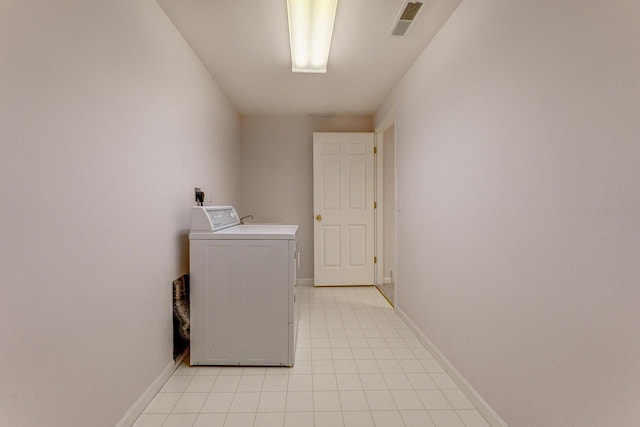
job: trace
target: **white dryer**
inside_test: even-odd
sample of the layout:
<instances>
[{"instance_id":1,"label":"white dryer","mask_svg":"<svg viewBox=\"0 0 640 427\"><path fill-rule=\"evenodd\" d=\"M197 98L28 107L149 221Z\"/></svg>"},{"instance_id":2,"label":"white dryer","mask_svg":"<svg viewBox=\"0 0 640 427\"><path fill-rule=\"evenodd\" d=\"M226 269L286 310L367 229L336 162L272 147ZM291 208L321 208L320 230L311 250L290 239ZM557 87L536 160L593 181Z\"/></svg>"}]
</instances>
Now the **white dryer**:
<instances>
[{"instance_id":1,"label":"white dryer","mask_svg":"<svg viewBox=\"0 0 640 427\"><path fill-rule=\"evenodd\" d=\"M192 210L192 225L190 235L190 261L191 365L228 365L293 366L297 331L297 315L295 299L296 271L299 259L296 250L296 239L297 225L241 225L235 209L230 206L194 206Z\"/></svg>"}]
</instances>

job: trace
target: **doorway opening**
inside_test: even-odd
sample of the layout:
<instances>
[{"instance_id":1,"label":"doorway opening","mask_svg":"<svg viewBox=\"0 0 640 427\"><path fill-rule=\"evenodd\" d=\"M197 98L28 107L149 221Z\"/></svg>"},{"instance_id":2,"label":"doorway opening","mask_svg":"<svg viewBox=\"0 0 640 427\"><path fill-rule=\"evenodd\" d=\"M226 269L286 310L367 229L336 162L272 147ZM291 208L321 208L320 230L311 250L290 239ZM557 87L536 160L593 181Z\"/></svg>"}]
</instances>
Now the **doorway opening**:
<instances>
[{"instance_id":1,"label":"doorway opening","mask_svg":"<svg viewBox=\"0 0 640 427\"><path fill-rule=\"evenodd\" d=\"M397 216L396 201L395 156L396 150L394 114L392 112L380 122L375 131L378 156L376 163L376 196L381 205L376 213L376 253L380 255L381 261L377 264L376 275L376 286L389 302L394 306L397 296L396 279L397 275L396 266L396 224Z\"/></svg>"}]
</instances>

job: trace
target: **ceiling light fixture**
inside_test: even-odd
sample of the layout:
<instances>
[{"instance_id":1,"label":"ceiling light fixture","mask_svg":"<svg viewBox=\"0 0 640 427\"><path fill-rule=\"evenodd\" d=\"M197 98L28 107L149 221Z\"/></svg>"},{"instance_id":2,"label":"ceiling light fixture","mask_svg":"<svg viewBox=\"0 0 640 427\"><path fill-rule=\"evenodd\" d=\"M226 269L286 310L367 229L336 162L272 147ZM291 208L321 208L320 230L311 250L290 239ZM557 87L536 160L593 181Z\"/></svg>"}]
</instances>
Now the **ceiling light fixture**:
<instances>
[{"instance_id":1,"label":"ceiling light fixture","mask_svg":"<svg viewBox=\"0 0 640 427\"><path fill-rule=\"evenodd\" d=\"M287 5L292 66L292 72L321 73L326 73L337 4L337 0L287 0Z\"/></svg>"}]
</instances>

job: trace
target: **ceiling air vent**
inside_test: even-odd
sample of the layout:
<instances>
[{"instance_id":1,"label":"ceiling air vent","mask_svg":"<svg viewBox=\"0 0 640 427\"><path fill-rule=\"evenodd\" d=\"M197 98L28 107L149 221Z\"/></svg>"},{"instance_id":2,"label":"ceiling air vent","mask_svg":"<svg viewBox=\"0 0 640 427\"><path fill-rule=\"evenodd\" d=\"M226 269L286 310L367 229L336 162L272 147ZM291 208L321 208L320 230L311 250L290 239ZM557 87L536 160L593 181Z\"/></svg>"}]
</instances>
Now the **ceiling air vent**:
<instances>
[{"instance_id":1,"label":"ceiling air vent","mask_svg":"<svg viewBox=\"0 0 640 427\"><path fill-rule=\"evenodd\" d=\"M398 36L402 37L406 36L414 21L422 5L422 2L407 2L406 5L402 11L394 24L392 31L392 36Z\"/></svg>"}]
</instances>

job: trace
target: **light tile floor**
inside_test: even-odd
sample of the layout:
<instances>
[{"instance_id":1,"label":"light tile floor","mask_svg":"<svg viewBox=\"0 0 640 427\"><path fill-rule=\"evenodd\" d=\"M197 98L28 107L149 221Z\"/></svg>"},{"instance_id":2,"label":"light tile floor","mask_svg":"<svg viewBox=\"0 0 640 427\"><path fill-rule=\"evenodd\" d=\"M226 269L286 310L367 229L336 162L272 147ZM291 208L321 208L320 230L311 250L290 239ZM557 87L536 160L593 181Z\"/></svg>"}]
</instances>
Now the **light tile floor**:
<instances>
[{"instance_id":1,"label":"light tile floor","mask_svg":"<svg viewBox=\"0 0 640 427\"><path fill-rule=\"evenodd\" d=\"M290 368L268 367L190 367L187 362L177 369L135 423L135 427L416 427L489 427L485 420L396 313L375 287L319 288L299 286L297 290L300 311L298 341L295 366Z\"/></svg>"}]
</instances>

